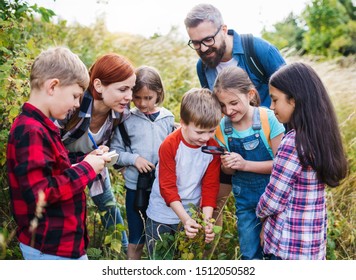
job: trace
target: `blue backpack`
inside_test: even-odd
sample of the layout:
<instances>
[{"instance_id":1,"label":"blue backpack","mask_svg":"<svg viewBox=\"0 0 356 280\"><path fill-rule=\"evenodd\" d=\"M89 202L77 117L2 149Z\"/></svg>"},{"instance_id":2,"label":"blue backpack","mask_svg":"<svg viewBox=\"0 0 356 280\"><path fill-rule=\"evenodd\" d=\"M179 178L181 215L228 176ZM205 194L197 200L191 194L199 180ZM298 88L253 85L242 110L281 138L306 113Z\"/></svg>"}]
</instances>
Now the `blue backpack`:
<instances>
[{"instance_id":1,"label":"blue backpack","mask_svg":"<svg viewBox=\"0 0 356 280\"><path fill-rule=\"evenodd\" d=\"M256 76L261 82L267 84L268 82L268 75L267 75L263 66L258 59L255 52L254 46L253 35L251 34L241 34L242 45L244 50L244 58L249 68ZM198 70L202 70L197 72L199 76L200 81L203 81L203 84L208 84L208 83L205 76L205 68L203 64L201 59L199 59L197 66Z\"/></svg>"}]
</instances>

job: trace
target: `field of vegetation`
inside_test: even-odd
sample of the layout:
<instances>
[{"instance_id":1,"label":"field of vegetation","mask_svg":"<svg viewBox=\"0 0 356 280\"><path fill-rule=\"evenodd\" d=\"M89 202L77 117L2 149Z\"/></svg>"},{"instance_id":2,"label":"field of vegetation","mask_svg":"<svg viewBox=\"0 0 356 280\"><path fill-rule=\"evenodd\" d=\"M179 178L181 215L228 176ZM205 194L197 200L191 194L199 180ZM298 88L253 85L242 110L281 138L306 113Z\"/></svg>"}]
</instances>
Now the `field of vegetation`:
<instances>
[{"instance_id":1,"label":"field of vegetation","mask_svg":"<svg viewBox=\"0 0 356 280\"><path fill-rule=\"evenodd\" d=\"M6 172L6 143L9 130L14 119L29 95L29 86L28 81L30 66L33 60L42 50L54 45L65 45L80 56L88 68L98 56L108 52L116 52L129 58L135 66L148 65L156 67L160 72L163 79L167 95L164 105L174 113L178 122L180 98L190 88L199 86L195 70L196 54L187 47L173 26L170 33L164 36L157 34L149 38L127 34L113 34L107 31L104 22L98 20L91 28L78 25L70 26L64 21L56 23L51 22L52 11L35 6L29 7L25 1L10 1L0 0L0 98L1 102L0 113L2 120L0 124L0 259L23 259L14 233L15 224L11 215ZM303 61L313 66L327 86L336 109L350 168L349 175L339 187L327 190L329 223L328 234L327 259L356 260L356 58L351 46L351 52L347 57L342 55L328 56L306 51L296 51L301 55L289 55L293 51L284 52L287 62ZM121 247L121 228L104 230L100 222L100 213L88 199L88 222L90 237L90 245L88 251L89 259L126 259ZM233 197L231 195L224 209L224 222L219 243L211 259L231 260L240 258L239 253ZM174 259L202 259L203 248L197 246L201 241L199 236L194 242L190 242L181 236L177 236L174 243L177 249ZM121 174L112 169L111 175L114 191L123 214L125 215L123 182ZM168 250L164 239L159 250ZM271 41L279 34L266 34ZM335 53L335 43L333 49L325 53ZM346 25L354 26L354 19ZM291 49L281 44L280 48ZM349 36L355 39L355 32ZM339 2L323 0L323 2Z\"/></svg>"}]
</instances>

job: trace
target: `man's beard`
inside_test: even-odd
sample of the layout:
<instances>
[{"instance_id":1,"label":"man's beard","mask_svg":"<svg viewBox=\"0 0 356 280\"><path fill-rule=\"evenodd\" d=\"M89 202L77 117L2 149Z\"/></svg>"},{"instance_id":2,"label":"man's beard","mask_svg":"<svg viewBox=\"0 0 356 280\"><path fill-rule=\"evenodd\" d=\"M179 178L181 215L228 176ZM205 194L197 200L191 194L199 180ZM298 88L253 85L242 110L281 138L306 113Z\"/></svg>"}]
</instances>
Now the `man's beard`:
<instances>
[{"instance_id":1,"label":"man's beard","mask_svg":"<svg viewBox=\"0 0 356 280\"><path fill-rule=\"evenodd\" d=\"M212 47L207 50L209 51L204 52L204 53L199 50L198 54L202 60L204 64L210 68L216 68L219 63L220 63L225 53L226 49L226 44L224 40L219 48L216 48ZM211 53L214 52L215 52L215 56L211 57L206 57L206 55Z\"/></svg>"}]
</instances>

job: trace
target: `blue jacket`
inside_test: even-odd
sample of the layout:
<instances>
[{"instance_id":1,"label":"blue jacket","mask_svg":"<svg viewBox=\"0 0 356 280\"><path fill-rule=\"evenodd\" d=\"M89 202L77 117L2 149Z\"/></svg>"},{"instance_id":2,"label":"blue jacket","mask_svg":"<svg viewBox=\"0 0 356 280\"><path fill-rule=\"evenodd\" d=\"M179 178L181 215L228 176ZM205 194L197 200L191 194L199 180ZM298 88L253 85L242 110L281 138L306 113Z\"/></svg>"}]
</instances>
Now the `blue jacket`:
<instances>
[{"instance_id":1,"label":"blue jacket","mask_svg":"<svg viewBox=\"0 0 356 280\"><path fill-rule=\"evenodd\" d=\"M233 30L228 30L228 34L233 36L233 49L232 54L234 58L238 61L238 66L245 70L258 91L261 99L261 105L269 108L271 101L269 95L268 84L259 80L259 79L249 68L245 60L244 51L240 35ZM271 75L283 65L286 63L277 48L268 42L260 38L254 37L254 46L256 55L260 62L264 68L268 78L269 79ZM197 73L202 87L208 88L212 90L215 80L217 76L217 72L215 68L210 68L204 65L203 66L205 71L202 71L202 68L198 66L201 60L199 58L197 65Z\"/></svg>"}]
</instances>

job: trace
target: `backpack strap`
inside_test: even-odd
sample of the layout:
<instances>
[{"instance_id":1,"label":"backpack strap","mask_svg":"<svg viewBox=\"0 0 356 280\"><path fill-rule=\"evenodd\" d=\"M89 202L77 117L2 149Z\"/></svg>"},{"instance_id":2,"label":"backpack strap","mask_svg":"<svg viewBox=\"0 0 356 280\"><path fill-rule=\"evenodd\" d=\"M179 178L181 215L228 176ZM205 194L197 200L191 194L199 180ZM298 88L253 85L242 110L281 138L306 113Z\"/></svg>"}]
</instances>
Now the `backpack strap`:
<instances>
[{"instance_id":1,"label":"backpack strap","mask_svg":"<svg viewBox=\"0 0 356 280\"><path fill-rule=\"evenodd\" d=\"M256 55L254 45L254 39L252 34L241 34L242 45L244 50L246 63L251 71L264 83L268 83L268 77L263 66L260 62Z\"/></svg>"},{"instance_id":2,"label":"backpack strap","mask_svg":"<svg viewBox=\"0 0 356 280\"><path fill-rule=\"evenodd\" d=\"M224 133L223 135L220 124L215 131L215 137L225 146L227 146L225 141L224 134L231 138L231 136L233 131L232 128L232 124L230 118L229 118L225 116L224 119L225 128L224 129Z\"/></svg>"},{"instance_id":3,"label":"backpack strap","mask_svg":"<svg viewBox=\"0 0 356 280\"><path fill-rule=\"evenodd\" d=\"M197 68L197 72L201 86L204 88L209 88L208 82L205 75L205 67L201 59L199 59L196 66Z\"/></svg>"},{"instance_id":4,"label":"backpack strap","mask_svg":"<svg viewBox=\"0 0 356 280\"><path fill-rule=\"evenodd\" d=\"M126 130L126 128L123 121L117 125L117 126L119 130L124 143L124 146L129 148L130 152L132 153L131 145L131 141ZM125 166L121 166L116 163L113 165L114 169L121 171Z\"/></svg>"},{"instance_id":5,"label":"backpack strap","mask_svg":"<svg viewBox=\"0 0 356 280\"><path fill-rule=\"evenodd\" d=\"M262 125L262 129L270 147L272 147L271 145L270 132L270 127L268 119L268 116L266 108L262 107L255 108L253 119L253 124L252 126L254 130L260 130ZM220 124L215 131L215 136L222 144L226 146L226 142L223 134L221 128ZM224 131L226 135L231 135L232 133L232 126L231 122L229 118L225 118L225 129Z\"/></svg>"},{"instance_id":6,"label":"backpack strap","mask_svg":"<svg viewBox=\"0 0 356 280\"><path fill-rule=\"evenodd\" d=\"M267 109L263 107L259 107L260 116L262 127L263 132L267 140L270 147L273 147L271 146L270 131L270 127L268 119Z\"/></svg>"},{"instance_id":7,"label":"backpack strap","mask_svg":"<svg viewBox=\"0 0 356 280\"><path fill-rule=\"evenodd\" d=\"M220 125L219 125L216 130L215 133L216 140L217 138L222 144L226 146L226 143L222 132L221 129Z\"/></svg>"},{"instance_id":8,"label":"backpack strap","mask_svg":"<svg viewBox=\"0 0 356 280\"><path fill-rule=\"evenodd\" d=\"M125 146L129 148L132 154L131 145L131 141L129 137L125 127L124 122L123 122L119 124L118 123L118 127L122 138Z\"/></svg>"}]
</instances>

